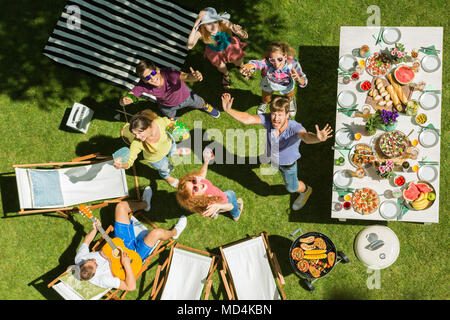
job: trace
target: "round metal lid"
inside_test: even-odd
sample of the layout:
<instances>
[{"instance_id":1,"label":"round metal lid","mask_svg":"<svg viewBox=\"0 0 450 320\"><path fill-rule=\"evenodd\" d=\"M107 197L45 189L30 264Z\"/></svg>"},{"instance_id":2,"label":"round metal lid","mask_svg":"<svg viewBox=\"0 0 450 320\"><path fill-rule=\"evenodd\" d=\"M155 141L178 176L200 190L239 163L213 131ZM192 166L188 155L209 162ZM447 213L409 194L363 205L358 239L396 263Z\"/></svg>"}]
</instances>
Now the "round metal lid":
<instances>
[{"instance_id":1,"label":"round metal lid","mask_svg":"<svg viewBox=\"0 0 450 320\"><path fill-rule=\"evenodd\" d=\"M400 250L399 240L395 233L389 228L385 226L376 225L367 227L359 232L354 241L354 248L355 254L360 261L371 269L383 269L392 265L398 257Z\"/></svg>"}]
</instances>

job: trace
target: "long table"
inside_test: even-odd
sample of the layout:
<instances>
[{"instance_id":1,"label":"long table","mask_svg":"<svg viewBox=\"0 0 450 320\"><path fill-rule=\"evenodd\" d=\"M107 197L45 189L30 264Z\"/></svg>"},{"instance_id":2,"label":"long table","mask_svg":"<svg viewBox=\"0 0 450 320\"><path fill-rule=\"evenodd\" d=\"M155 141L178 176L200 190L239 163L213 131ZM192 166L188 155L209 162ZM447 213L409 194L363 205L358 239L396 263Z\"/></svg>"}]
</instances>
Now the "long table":
<instances>
[{"instance_id":1,"label":"long table","mask_svg":"<svg viewBox=\"0 0 450 320\"><path fill-rule=\"evenodd\" d=\"M415 74L414 82L424 81L427 88L442 90L443 27L394 27L401 31L401 37L399 42L405 45L406 53L410 53L412 48L427 47L433 45L440 50L438 56L441 60L441 67L436 71L430 73L423 70L422 65L419 72ZM387 47L394 48L394 44L387 44L382 42L375 46L375 37L379 32L381 27L354 27L345 26L340 29L340 40L339 57L354 52L363 45L369 45L371 54ZM437 178L431 184L436 192L436 198L434 203L430 208L421 211L409 210L399 218L392 221L422 222L421 223L439 223L440 173ZM377 192L380 197L380 204L389 199L389 195L384 192L396 188L390 180L382 179L373 174L362 178L352 178L352 182L349 188L370 188ZM378 209L371 214L363 215L353 210L353 208L334 211L334 204L343 202L337 191L332 191L331 217L344 221L348 219L373 220L386 220L380 213ZM344 127L357 128L362 134L362 138L358 141L353 141L350 146L359 143L370 144L375 137L365 135L363 130L365 122L362 117L349 116L341 112L336 112L335 132ZM347 84L343 84L340 77L338 78L337 95L344 90L349 90L356 93L358 108L364 105L368 92L360 92L357 88L358 82L366 80L371 81L373 77L365 71L360 77L359 81L352 81ZM396 129L408 134L413 128L414 130L409 137L410 140L418 139L420 127L414 123L413 117L400 113ZM440 140L434 147L426 148L419 143L417 147L419 151L418 160L410 160L411 167L424 157L430 160L440 162ZM441 95L439 95L439 105L432 110L424 110L419 106L418 113L425 113L428 118L427 124L432 123L437 129L441 129ZM333 172L335 173L340 170L356 170L347 157L343 166L334 164ZM407 183L411 181L418 181L418 175L410 169L409 172L398 172L405 177ZM414 90L410 99L418 100L422 93ZM343 155L336 149L334 155L335 160ZM424 52L419 52L418 62L425 56ZM376 136L384 131L377 130ZM357 57L358 62L364 58ZM376 111L372 108L371 113Z\"/></svg>"}]
</instances>

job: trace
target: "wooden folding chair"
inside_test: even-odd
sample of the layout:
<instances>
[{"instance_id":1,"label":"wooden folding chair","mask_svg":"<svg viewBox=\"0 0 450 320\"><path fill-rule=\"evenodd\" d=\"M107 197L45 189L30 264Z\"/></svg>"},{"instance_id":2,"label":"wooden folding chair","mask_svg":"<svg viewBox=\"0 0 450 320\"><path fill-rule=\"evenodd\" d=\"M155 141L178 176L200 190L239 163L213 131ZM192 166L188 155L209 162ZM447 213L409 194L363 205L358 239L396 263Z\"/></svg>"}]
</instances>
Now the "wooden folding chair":
<instances>
[{"instance_id":1,"label":"wooden folding chair","mask_svg":"<svg viewBox=\"0 0 450 320\"><path fill-rule=\"evenodd\" d=\"M285 282L277 259L275 254L270 248L266 231L259 234L237 241L225 246L221 246L220 249L222 260L222 269L220 273L222 279L229 299L234 300L238 299L243 300L285 300L286 298L283 288Z\"/></svg>"},{"instance_id":2,"label":"wooden folding chair","mask_svg":"<svg viewBox=\"0 0 450 320\"><path fill-rule=\"evenodd\" d=\"M208 300L212 284L212 277L217 267L219 257L211 253L186 246L177 243L176 245L171 247L169 255L163 264L158 266L150 298L155 301L162 289L160 300L200 300L204 289L204 294L203 299Z\"/></svg>"},{"instance_id":3,"label":"wooden folding chair","mask_svg":"<svg viewBox=\"0 0 450 320\"><path fill-rule=\"evenodd\" d=\"M53 162L34 164L17 164L13 165L15 172L19 198L20 208L19 214L29 214L55 212L66 218L77 211L75 205L107 199L96 207L106 206L112 203L117 203L128 197L128 188L124 169L114 169L112 156L101 156L97 154L91 154L83 157L76 158L69 162ZM133 168L134 180L136 187L138 200L140 198L138 182L134 165Z\"/></svg>"}]
</instances>

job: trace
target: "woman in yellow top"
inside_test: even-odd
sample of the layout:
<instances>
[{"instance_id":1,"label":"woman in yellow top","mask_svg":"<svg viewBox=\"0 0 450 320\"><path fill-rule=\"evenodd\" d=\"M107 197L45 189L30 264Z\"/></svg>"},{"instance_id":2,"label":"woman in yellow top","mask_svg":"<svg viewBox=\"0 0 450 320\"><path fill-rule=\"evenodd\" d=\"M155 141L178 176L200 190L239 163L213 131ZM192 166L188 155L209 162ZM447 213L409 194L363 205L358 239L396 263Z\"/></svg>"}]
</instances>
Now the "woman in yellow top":
<instances>
[{"instance_id":1,"label":"woman in yellow top","mask_svg":"<svg viewBox=\"0 0 450 320\"><path fill-rule=\"evenodd\" d=\"M151 110L147 109L134 115L130 120L129 130L135 138L131 141L129 161L125 163L115 162L114 165L117 169L122 168L127 169L131 167L141 151L145 160L148 161L149 165L158 171L159 175L169 183L172 187L177 187L178 183L178 179L171 177L170 172L174 169L168 158L172 155L188 154L192 151L188 148L183 148L177 149L175 141L171 134L166 131L173 125L173 122L166 117L160 117Z\"/></svg>"}]
</instances>

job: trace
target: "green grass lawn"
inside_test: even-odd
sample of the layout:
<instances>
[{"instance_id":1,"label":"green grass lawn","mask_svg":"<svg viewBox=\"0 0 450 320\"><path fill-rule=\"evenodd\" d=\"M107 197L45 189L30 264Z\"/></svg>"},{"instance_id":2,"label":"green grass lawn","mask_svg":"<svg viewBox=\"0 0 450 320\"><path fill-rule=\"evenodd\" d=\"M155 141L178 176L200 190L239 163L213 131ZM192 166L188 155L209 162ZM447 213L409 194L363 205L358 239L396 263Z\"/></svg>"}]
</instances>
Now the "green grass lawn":
<instances>
[{"instance_id":1,"label":"green grass lawn","mask_svg":"<svg viewBox=\"0 0 450 320\"><path fill-rule=\"evenodd\" d=\"M188 215L188 226L179 240L181 244L217 253L220 246L267 230L271 247L277 255L286 283L284 289L288 299L449 299L448 283L449 195L449 112L447 104L449 97L448 54L443 51L442 113L440 223L431 225L395 222L367 222L355 220L340 222L330 217L333 156L331 148L333 139L318 145L301 144L302 159L299 163L299 177L313 187L314 192L307 205L299 212L292 212L290 207L294 199L284 189L281 175L265 176L257 164L210 165L208 178L222 190L233 189L245 202L244 214L238 223L225 214L214 220L187 213L177 205L173 188L159 178L157 172L142 163L136 164L141 189L150 184L154 192L149 218L162 228L171 228L182 213ZM15 1L3 1L0 17L0 33L3 49L0 53L0 122L2 127L0 162L1 213L0 226L0 299L9 300L15 299L36 300L61 298L47 284L72 264L77 249L91 226L90 221L77 214L69 221L54 214L18 215L19 206L13 164L65 161L94 152L108 155L124 145L119 135L124 122L115 120L118 96L123 91L90 76L54 63L40 53L65 5L65 0ZM364 26L368 17L366 10L372 1L297 1L293 0L217 1L197 1L176 1L196 11L208 5L230 13L233 21L249 32L247 58L259 58L267 44L273 40L287 41L297 51L299 60L309 79L308 88L297 92L298 110L296 119L310 130L327 122L334 126L339 46L339 31L341 26ZM300 227L304 232L318 231L328 235L340 251L346 252L352 263L337 265L331 274L317 282L315 291L309 292L302 287L289 262L290 233ZM364 227L377 224L386 225L396 233L401 243L400 255L395 264L381 272L381 288L372 290L367 287L368 269L356 259L353 249L354 238ZM448 47L448 1L419 2L402 0L377 3L381 10L381 24L395 26L444 26L444 48ZM188 56L183 70L188 71L190 66L201 71L205 80L191 87L215 106L219 106L221 90L219 73L203 57L203 45L199 43ZM259 73L246 81L234 67L231 71L232 89L236 108L254 114L260 100ZM93 108L96 114L86 135L61 130L61 121L66 111L76 101ZM241 125L225 114L216 120L199 111L183 113L181 120L193 129L194 121L202 120L202 130L194 133L204 135L207 129L216 128L225 135L226 128L260 129ZM128 294L127 299L148 299L156 270L156 265L156 261L140 280L137 290ZM105 227L114 221L114 207L93 211ZM220 276L215 273L211 299L227 299ZM181 164L176 167L174 175L179 177L192 170L200 168L200 164ZM127 177L132 199L136 196L131 169ZM153 105L142 102L127 109L134 112ZM249 153L240 154L235 149L227 152L248 160ZM205 135L203 145L207 145L215 137Z\"/></svg>"}]
</instances>

